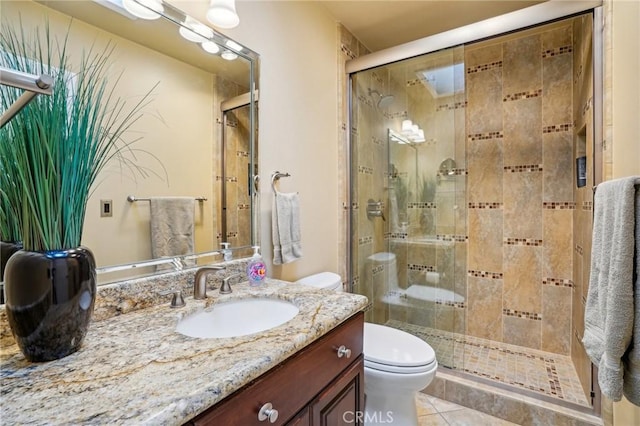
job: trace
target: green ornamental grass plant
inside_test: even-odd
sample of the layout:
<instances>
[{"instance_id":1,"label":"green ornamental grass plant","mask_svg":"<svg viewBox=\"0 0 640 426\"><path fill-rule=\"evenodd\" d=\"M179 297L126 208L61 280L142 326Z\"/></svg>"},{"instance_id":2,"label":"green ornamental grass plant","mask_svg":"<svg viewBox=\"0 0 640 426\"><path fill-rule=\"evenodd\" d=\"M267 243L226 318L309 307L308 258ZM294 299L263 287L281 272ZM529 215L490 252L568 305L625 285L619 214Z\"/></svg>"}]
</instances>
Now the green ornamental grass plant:
<instances>
[{"instance_id":1,"label":"green ornamental grass plant","mask_svg":"<svg viewBox=\"0 0 640 426\"><path fill-rule=\"evenodd\" d=\"M82 54L78 64L72 64L67 51L67 35L62 40L53 36L48 25L27 34L20 22L18 27L3 22L0 38L0 67L37 75L46 74L54 78L53 95L39 95L0 131L0 216L2 226L0 235L5 242L15 238L22 241L25 251L50 251L74 248L80 246L87 202L99 174L111 160L117 160L121 168L146 174L146 170L135 166L135 140L127 141L122 137L142 115L142 111L150 103L153 89L129 103L113 92L123 74L116 75L113 85L108 82L110 59L114 47L110 44L102 50L89 49ZM5 110L23 91L0 85L1 110Z\"/></svg>"}]
</instances>

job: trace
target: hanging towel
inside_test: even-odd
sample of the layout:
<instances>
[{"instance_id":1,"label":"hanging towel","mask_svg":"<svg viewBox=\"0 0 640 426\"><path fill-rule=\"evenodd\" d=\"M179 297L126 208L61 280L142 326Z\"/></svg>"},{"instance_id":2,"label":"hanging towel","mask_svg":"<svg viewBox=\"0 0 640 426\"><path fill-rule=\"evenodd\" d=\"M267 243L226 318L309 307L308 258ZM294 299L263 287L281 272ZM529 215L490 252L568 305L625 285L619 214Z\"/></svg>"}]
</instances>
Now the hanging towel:
<instances>
[{"instance_id":1,"label":"hanging towel","mask_svg":"<svg viewBox=\"0 0 640 426\"><path fill-rule=\"evenodd\" d=\"M297 193L284 193L276 192L274 195L272 217L272 238L274 250L273 259L273 264L284 264L292 262L302 257L299 209L299 197Z\"/></svg>"},{"instance_id":2,"label":"hanging towel","mask_svg":"<svg viewBox=\"0 0 640 426\"><path fill-rule=\"evenodd\" d=\"M150 214L152 258L168 257L194 253L194 229L195 199L191 197L152 197L150 200Z\"/></svg>"},{"instance_id":3,"label":"hanging towel","mask_svg":"<svg viewBox=\"0 0 640 426\"><path fill-rule=\"evenodd\" d=\"M623 393L627 399L635 405L640 406L640 177L636 179L635 194L635 241L634 280L634 298L635 310L633 334L630 349L625 356L623 363L625 368L623 386Z\"/></svg>"},{"instance_id":4,"label":"hanging towel","mask_svg":"<svg viewBox=\"0 0 640 426\"><path fill-rule=\"evenodd\" d=\"M637 259L636 228L640 218L636 185L640 185L640 177L631 177L604 182L598 185L595 195L590 279L585 314L585 330L583 338L584 347L590 359L598 368L598 381L603 394L614 401L619 401L623 394L623 384L625 393L631 395L630 399L638 400L640 369L638 349L627 352L634 344L639 344L640 340L640 327L636 326L640 319L640 294L637 290ZM634 263L636 263L636 276L634 279ZM635 358L630 360L629 355Z\"/></svg>"}]
</instances>

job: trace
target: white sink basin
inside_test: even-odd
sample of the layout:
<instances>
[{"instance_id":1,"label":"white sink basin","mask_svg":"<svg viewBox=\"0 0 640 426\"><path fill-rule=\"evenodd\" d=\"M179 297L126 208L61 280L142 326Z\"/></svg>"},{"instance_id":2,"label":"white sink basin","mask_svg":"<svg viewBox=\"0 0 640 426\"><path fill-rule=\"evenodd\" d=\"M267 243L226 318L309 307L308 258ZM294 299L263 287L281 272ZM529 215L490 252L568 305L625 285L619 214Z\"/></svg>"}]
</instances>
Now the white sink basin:
<instances>
[{"instance_id":1,"label":"white sink basin","mask_svg":"<svg viewBox=\"0 0 640 426\"><path fill-rule=\"evenodd\" d=\"M270 329L285 323L293 318L299 313L299 309L293 304L283 300L264 298L252 298L250 299L242 299L219 303L208 309L188 316L179 321L176 331L186 336L198 338L222 338L249 335Z\"/></svg>"}]
</instances>

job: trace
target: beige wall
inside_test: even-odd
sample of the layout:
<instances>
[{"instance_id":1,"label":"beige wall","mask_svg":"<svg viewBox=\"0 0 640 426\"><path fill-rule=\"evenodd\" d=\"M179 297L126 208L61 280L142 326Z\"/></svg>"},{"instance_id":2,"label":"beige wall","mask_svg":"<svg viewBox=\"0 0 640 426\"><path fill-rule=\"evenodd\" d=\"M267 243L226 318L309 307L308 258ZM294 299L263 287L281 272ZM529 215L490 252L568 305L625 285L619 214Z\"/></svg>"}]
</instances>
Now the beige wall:
<instances>
[{"instance_id":1,"label":"beige wall","mask_svg":"<svg viewBox=\"0 0 640 426\"><path fill-rule=\"evenodd\" d=\"M605 4L606 15L605 22L605 135L604 180L619 178L631 175L640 175L640 102L640 84L637 77L640 73L640 30L638 26L640 19L640 1L608 0ZM640 424L640 408L624 400L613 405L613 424L621 426Z\"/></svg>"},{"instance_id":2,"label":"beige wall","mask_svg":"<svg viewBox=\"0 0 640 426\"><path fill-rule=\"evenodd\" d=\"M270 176L273 171L288 172L293 176L279 180L281 192L299 192L301 203L301 224L303 259L283 266L271 266L269 276L293 281L303 276L322 271L338 271L338 264L345 260L338 258L338 153L336 141L338 137L338 115L336 67L338 59L336 22L323 7L311 2L280 2L242 1L236 3L241 22L238 28L224 32L239 42L248 46L260 54L259 142L261 237L264 257L269 263L272 256L271 229L271 207L273 196L270 184Z\"/></svg>"}]
</instances>

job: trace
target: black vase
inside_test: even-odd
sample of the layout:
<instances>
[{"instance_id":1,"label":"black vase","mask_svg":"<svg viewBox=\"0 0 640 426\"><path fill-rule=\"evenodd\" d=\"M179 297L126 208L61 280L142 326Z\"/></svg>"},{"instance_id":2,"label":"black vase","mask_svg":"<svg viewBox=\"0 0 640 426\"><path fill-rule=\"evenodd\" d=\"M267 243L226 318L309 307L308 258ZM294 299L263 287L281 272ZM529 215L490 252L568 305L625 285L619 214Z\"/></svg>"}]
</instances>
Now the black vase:
<instances>
[{"instance_id":1,"label":"black vase","mask_svg":"<svg viewBox=\"0 0 640 426\"><path fill-rule=\"evenodd\" d=\"M93 311L96 293L96 269L93 254L86 248L81 247L74 249L46 252L18 251L8 261L5 272L6 313L13 335L21 351L29 361L40 362L62 358L78 350L84 340Z\"/></svg>"},{"instance_id":2,"label":"black vase","mask_svg":"<svg viewBox=\"0 0 640 426\"><path fill-rule=\"evenodd\" d=\"M22 244L19 242L10 242L0 241L0 304L5 304L4 291L4 284L3 280L5 267L8 260L13 254L22 248Z\"/></svg>"}]
</instances>

